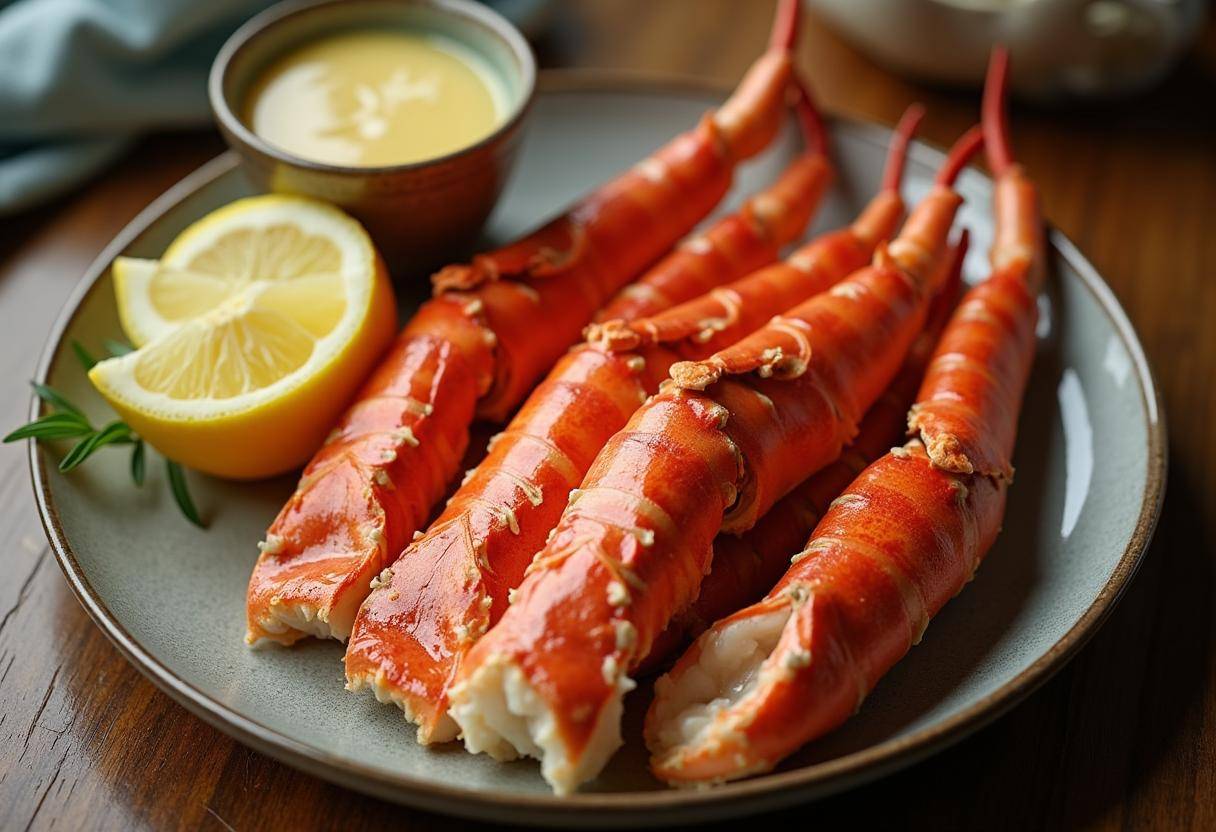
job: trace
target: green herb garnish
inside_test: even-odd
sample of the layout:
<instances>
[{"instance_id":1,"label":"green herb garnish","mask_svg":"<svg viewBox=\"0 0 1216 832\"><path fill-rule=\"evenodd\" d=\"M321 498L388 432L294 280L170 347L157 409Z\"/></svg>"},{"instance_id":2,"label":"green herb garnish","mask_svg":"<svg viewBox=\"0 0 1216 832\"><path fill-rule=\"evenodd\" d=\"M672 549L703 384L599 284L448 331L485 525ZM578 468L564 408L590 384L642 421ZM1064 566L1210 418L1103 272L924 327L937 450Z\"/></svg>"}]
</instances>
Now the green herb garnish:
<instances>
[{"instance_id":1,"label":"green herb garnish","mask_svg":"<svg viewBox=\"0 0 1216 832\"><path fill-rule=\"evenodd\" d=\"M93 433L93 428L84 417L78 414L64 411L50 413L13 431L4 438L3 442L10 442L28 438L43 440L52 440L85 436Z\"/></svg>"},{"instance_id":2,"label":"green herb garnish","mask_svg":"<svg viewBox=\"0 0 1216 832\"><path fill-rule=\"evenodd\" d=\"M70 343L71 348L82 365L83 365L86 372L92 369L98 360L79 342L74 339Z\"/></svg>"},{"instance_id":3,"label":"green herb garnish","mask_svg":"<svg viewBox=\"0 0 1216 832\"><path fill-rule=\"evenodd\" d=\"M58 466L61 472L70 472L104 446L131 445L130 474L136 486L143 486L146 470L146 443L124 421L115 420L96 430L81 410L61 393L48 385L31 382L34 392L50 411L44 415L16 429L3 438L4 444L21 440L50 441L68 439L78 440L61 460ZM169 488L180 511L194 525L206 528L189 492L184 469L176 462L166 458L166 475ZM69 345L87 372L97 363L90 351L74 339ZM104 344L110 356L119 356L131 352L133 348L120 342L107 339Z\"/></svg>"},{"instance_id":4,"label":"green herb garnish","mask_svg":"<svg viewBox=\"0 0 1216 832\"><path fill-rule=\"evenodd\" d=\"M189 493L183 468L180 464L170 459L166 459L166 470L171 491L181 511L188 520L201 528L205 528Z\"/></svg>"},{"instance_id":5,"label":"green herb garnish","mask_svg":"<svg viewBox=\"0 0 1216 832\"><path fill-rule=\"evenodd\" d=\"M137 486L142 486L145 478L145 445L142 439L136 439L131 456L130 467L132 478Z\"/></svg>"},{"instance_id":6,"label":"green herb garnish","mask_svg":"<svg viewBox=\"0 0 1216 832\"><path fill-rule=\"evenodd\" d=\"M134 347L124 343L111 339L104 339L103 344L112 357L119 357L134 351Z\"/></svg>"}]
</instances>

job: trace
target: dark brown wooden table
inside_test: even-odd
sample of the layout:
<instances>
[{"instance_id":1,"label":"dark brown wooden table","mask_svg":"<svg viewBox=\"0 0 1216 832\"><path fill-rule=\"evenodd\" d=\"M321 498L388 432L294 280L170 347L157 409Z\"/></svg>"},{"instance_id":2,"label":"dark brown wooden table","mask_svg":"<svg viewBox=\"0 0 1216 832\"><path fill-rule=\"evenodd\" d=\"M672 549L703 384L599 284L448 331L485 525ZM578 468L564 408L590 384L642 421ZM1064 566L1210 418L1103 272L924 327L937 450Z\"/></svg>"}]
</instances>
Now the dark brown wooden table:
<instances>
[{"instance_id":1,"label":"dark brown wooden table","mask_svg":"<svg viewBox=\"0 0 1216 832\"><path fill-rule=\"evenodd\" d=\"M1168 495L1154 544L1133 586L1099 634L1061 673L1008 715L957 746L895 776L819 803L754 821L768 825L946 828L1095 828L1216 829L1216 612L1213 605L1216 503L1216 35L1213 28L1167 86L1135 100L1066 112L1016 109L1014 145L1042 189L1047 215L1086 251L1130 313L1165 392L1171 449ZM414 830L475 826L381 802L303 775L239 744L188 714L129 666L78 606L50 554L33 506L24 448L9 446L0 457L0 829L185 828L231 829L399 827ZM113 235L156 195L221 149L219 138L209 132L151 137L116 168L49 207L0 223L0 426L15 426L28 412L27 387L51 320L87 265ZM765 36L771 5L741 0L596 1L562 5L539 53L546 64L689 73L728 83L740 74ZM944 145L976 117L975 95L923 88L889 75L820 27L807 31L800 55L827 110L892 123L913 98L930 108L922 135Z\"/></svg>"}]
</instances>

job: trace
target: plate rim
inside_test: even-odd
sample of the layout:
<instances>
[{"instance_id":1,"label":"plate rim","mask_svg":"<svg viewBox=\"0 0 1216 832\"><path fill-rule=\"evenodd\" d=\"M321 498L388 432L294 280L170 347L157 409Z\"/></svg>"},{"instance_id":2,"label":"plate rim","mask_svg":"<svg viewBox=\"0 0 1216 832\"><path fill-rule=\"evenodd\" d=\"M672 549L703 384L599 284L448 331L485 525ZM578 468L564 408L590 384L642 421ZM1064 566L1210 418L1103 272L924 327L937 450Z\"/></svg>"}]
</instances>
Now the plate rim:
<instances>
[{"instance_id":1,"label":"plate rim","mask_svg":"<svg viewBox=\"0 0 1216 832\"><path fill-rule=\"evenodd\" d=\"M516 811L520 820L549 824L578 822L586 826L607 826L630 820L654 824L730 816L809 801L904 768L950 746L1007 712L1055 674L1095 633L1114 608L1142 564L1160 515L1168 475L1167 436L1163 397L1136 332L1110 287L1067 235L1048 222L1048 243L1074 270L1110 322L1132 358L1140 388L1147 433L1146 482L1136 523L1109 578L1073 626L1020 673L981 699L932 726L830 760L699 791L677 790L583 793L565 796L521 794L498 788L469 788L437 783L354 763L246 717L182 679L141 645L114 616L81 569L62 526L47 475L45 460L34 441L29 443L28 459L37 510L53 553L79 603L125 658L169 697L218 730L292 767L365 793L449 815L502 819L494 812L505 807ZM240 165L235 153L228 150L186 175L143 209L95 258L62 306L40 354L34 379L44 384L54 367L65 333L115 257L141 237L172 208ZM537 92L544 95L614 93L721 97L727 90L722 85L687 76L596 70L551 70L543 73ZM881 144L890 130L873 122L833 115L829 121L872 135ZM910 152L933 163L944 157L940 150L917 141ZM31 419L38 415L39 399L31 396Z\"/></svg>"}]
</instances>

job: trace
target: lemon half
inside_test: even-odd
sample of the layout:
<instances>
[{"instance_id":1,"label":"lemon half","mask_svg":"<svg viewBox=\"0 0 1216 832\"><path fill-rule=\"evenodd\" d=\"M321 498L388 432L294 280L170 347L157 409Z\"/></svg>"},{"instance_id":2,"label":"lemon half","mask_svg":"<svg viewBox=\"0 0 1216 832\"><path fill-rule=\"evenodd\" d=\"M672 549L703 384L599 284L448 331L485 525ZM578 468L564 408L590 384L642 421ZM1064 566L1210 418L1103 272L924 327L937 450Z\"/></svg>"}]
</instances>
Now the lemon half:
<instances>
[{"instance_id":1,"label":"lemon half","mask_svg":"<svg viewBox=\"0 0 1216 832\"><path fill-rule=\"evenodd\" d=\"M94 385L136 432L169 457L198 470L230 478L257 478L281 473L303 464L322 442L357 387L392 338L396 321L395 303L385 267L362 226L336 208L307 199L276 195L242 199L218 210L186 229L158 261L119 259L113 269L122 325L139 350L98 363L89 374Z\"/></svg>"}]
</instances>

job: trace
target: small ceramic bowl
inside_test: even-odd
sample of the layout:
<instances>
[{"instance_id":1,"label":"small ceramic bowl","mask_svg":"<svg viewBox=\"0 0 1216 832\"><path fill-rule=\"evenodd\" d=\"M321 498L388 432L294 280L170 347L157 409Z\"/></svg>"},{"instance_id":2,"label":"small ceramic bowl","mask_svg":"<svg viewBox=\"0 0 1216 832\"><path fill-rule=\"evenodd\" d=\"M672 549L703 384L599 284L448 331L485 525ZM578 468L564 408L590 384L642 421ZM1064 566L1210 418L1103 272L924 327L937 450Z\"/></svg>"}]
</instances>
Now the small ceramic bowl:
<instances>
[{"instance_id":1,"label":"small ceramic bowl","mask_svg":"<svg viewBox=\"0 0 1216 832\"><path fill-rule=\"evenodd\" d=\"M536 62L524 37L503 17L472 0L324 0L281 3L254 17L231 36L216 58L209 80L210 103L224 139L241 157L245 172L259 189L309 196L339 205L364 223L397 276L421 273L457 254L475 238L495 204L511 170L535 90ZM317 37L343 30L401 28L443 35L477 51L499 75L508 95L509 109L499 128L477 143L433 159L393 166L361 167L328 164L299 157L258 137L242 118L247 93L265 67L287 51Z\"/></svg>"}]
</instances>

